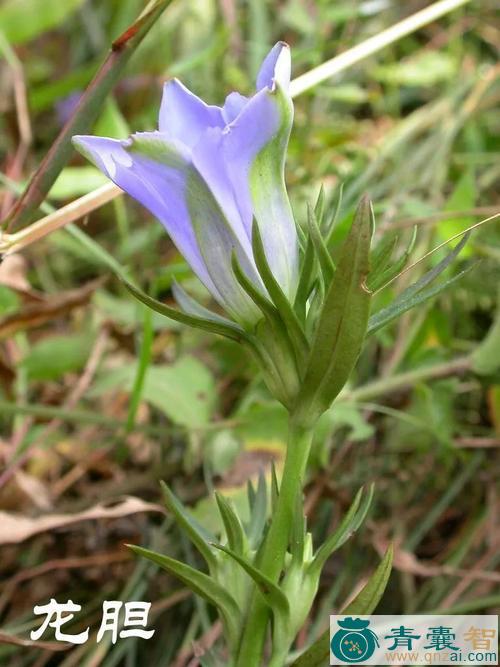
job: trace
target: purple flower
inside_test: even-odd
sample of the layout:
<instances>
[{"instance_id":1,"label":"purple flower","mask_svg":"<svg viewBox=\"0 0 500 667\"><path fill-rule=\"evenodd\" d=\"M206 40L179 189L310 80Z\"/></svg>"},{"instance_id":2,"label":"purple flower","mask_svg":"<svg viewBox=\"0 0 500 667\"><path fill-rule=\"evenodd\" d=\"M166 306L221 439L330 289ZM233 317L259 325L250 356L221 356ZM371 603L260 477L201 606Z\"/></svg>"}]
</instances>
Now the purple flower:
<instances>
[{"instance_id":1,"label":"purple flower","mask_svg":"<svg viewBox=\"0 0 500 667\"><path fill-rule=\"evenodd\" d=\"M295 224L284 182L284 162L293 116L293 106L287 91L290 78L290 53L287 44L277 43L265 59L257 77L255 94L250 99L235 92L228 95L222 108L208 105L192 93L176 78L165 83L160 111L158 131L133 134L127 141L91 136L75 136L73 144L114 182L143 205L159 219L178 248L202 282L233 319L244 325L253 326L262 316L261 312L238 283L232 271L231 261L233 250L247 276L264 294L265 289L255 264L252 249L252 226L255 218L271 271L289 300L293 300L298 280L298 248ZM185 308L187 299L181 299Z\"/></svg>"}]
</instances>

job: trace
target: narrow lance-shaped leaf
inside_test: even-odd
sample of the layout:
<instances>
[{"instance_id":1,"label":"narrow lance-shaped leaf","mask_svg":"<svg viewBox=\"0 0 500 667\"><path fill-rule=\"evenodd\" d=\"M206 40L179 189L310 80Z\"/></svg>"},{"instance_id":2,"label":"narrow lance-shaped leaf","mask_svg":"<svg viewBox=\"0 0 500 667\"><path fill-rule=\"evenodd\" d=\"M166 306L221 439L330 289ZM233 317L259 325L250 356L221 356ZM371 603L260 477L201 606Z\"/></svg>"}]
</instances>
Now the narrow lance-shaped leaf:
<instances>
[{"instance_id":1,"label":"narrow lance-shaped leaf","mask_svg":"<svg viewBox=\"0 0 500 667\"><path fill-rule=\"evenodd\" d=\"M323 183L320 188L320 189L316 203L314 207L314 213L320 227L321 228L324 222L325 206L325 193Z\"/></svg>"},{"instance_id":2,"label":"narrow lance-shaped leaf","mask_svg":"<svg viewBox=\"0 0 500 667\"><path fill-rule=\"evenodd\" d=\"M342 207L343 195L344 184L341 182L339 189L337 200L334 212L330 220L326 222L325 227L324 233L325 243L327 247L330 247L335 229L336 224Z\"/></svg>"},{"instance_id":3,"label":"narrow lance-shaped leaf","mask_svg":"<svg viewBox=\"0 0 500 667\"><path fill-rule=\"evenodd\" d=\"M316 256L313 242L309 234L305 247L303 259L301 263L301 270L299 278L299 282L295 299L294 308L297 315L301 321L305 321L306 311L306 304L312 290L316 273Z\"/></svg>"},{"instance_id":4,"label":"narrow lance-shaped leaf","mask_svg":"<svg viewBox=\"0 0 500 667\"><path fill-rule=\"evenodd\" d=\"M338 527L326 540L318 550L309 568L310 575L318 578L326 561L334 551L341 547L355 530L359 527L358 516L358 512L363 496L364 490L362 487L357 493L349 509ZM372 493L368 493L368 500L371 500ZM365 502L362 506L366 506Z\"/></svg>"},{"instance_id":5,"label":"narrow lance-shaped leaf","mask_svg":"<svg viewBox=\"0 0 500 667\"><path fill-rule=\"evenodd\" d=\"M210 569L213 571L217 564L215 555L210 544L215 538L198 524L183 505L176 497L168 487L162 480L160 483L167 508L171 511L175 518L177 523L198 550L205 560Z\"/></svg>"},{"instance_id":6,"label":"narrow lance-shaped leaf","mask_svg":"<svg viewBox=\"0 0 500 667\"><path fill-rule=\"evenodd\" d=\"M230 556L243 568L256 584L265 601L275 614L279 614L281 617L286 619L290 613L289 603L287 598L277 585L272 582L268 577L255 567L245 558L236 553L230 549L221 545L214 544L214 546Z\"/></svg>"},{"instance_id":7,"label":"narrow lance-shaped leaf","mask_svg":"<svg viewBox=\"0 0 500 667\"><path fill-rule=\"evenodd\" d=\"M373 250L370 258L371 270L367 279L367 283L370 289L375 290L374 286L379 280L380 275L387 269L398 242L398 237L390 234L384 234Z\"/></svg>"},{"instance_id":8,"label":"narrow lance-shaped leaf","mask_svg":"<svg viewBox=\"0 0 500 667\"><path fill-rule=\"evenodd\" d=\"M392 544L388 549L383 559L370 579L353 601L342 611L342 614L361 615L367 615L373 613L381 598L385 590L391 571L393 555ZM314 642L312 646L295 661L292 663L291 667L322 667L328 663L330 652L330 630L328 629Z\"/></svg>"},{"instance_id":9,"label":"narrow lance-shaped leaf","mask_svg":"<svg viewBox=\"0 0 500 667\"><path fill-rule=\"evenodd\" d=\"M261 543L262 534L265 526L267 514L267 493L266 480L262 470L259 474L257 489L253 496L253 502L251 506L251 515L249 526L247 532L252 548L256 548L259 543Z\"/></svg>"},{"instance_id":10,"label":"narrow lance-shaped leaf","mask_svg":"<svg viewBox=\"0 0 500 667\"><path fill-rule=\"evenodd\" d=\"M185 291L179 283L174 279L172 283L172 291L177 303L184 313L189 315L225 326L233 329L236 323L210 310L199 303Z\"/></svg>"},{"instance_id":11,"label":"narrow lance-shaped leaf","mask_svg":"<svg viewBox=\"0 0 500 667\"><path fill-rule=\"evenodd\" d=\"M231 642L235 642L237 638L240 613L237 603L227 590L211 577L181 562L169 557L135 545L126 545L135 553L148 559L167 571L186 585L189 589L215 606L219 609L225 621Z\"/></svg>"},{"instance_id":12,"label":"narrow lance-shaped leaf","mask_svg":"<svg viewBox=\"0 0 500 667\"><path fill-rule=\"evenodd\" d=\"M388 548L382 560L376 570L362 589L347 607L342 610L342 614L368 615L373 613L377 606L386 588L391 572L393 557L393 547L392 543Z\"/></svg>"},{"instance_id":13,"label":"narrow lance-shaped leaf","mask_svg":"<svg viewBox=\"0 0 500 667\"><path fill-rule=\"evenodd\" d=\"M247 540L240 520L229 501L221 495L216 492L215 496L219 511L224 524L225 531L230 549L239 555L243 555L247 548Z\"/></svg>"},{"instance_id":14,"label":"narrow lance-shaped leaf","mask_svg":"<svg viewBox=\"0 0 500 667\"><path fill-rule=\"evenodd\" d=\"M252 245L254 257L260 276L286 327L300 366L304 360L308 350L308 343L299 321L288 299L273 274L267 261L262 239L257 222L254 220L252 231Z\"/></svg>"},{"instance_id":15,"label":"narrow lance-shaped leaf","mask_svg":"<svg viewBox=\"0 0 500 667\"><path fill-rule=\"evenodd\" d=\"M125 280L122 276L118 276L121 281L128 291L138 300L151 309L168 318L196 328L218 334L237 341L241 341L246 339L246 334L240 326L227 320L227 323L210 319L210 320L180 311L170 307L148 295L137 287Z\"/></svg>"},{"instance_id":16,"label":"narrow lance-shaped leaf","mask_svg":"<svg viewBox=\"0 0 500 667\"><path fill-rule=\"evenodd\" d=\"M415 244L417 233L417 229L416 225L413 229L412 235L406 249L403 253L394 263L390 264L375 275L370 274L368 282L369 287L373 292L383 288L387 284L391 282L403 269L407 263Z\"/></svg>"},{"instance_id":17,"label":"narrow lance-shaped leaf","mask_svg":"<svg viewBox=\"0 0 500 667\"><path fill-rule=\"evenodd\" d=\"M335 265L322 237L319 224L315 214L312 208L308 206L308 225L309 231L316 253L324 280L326 285L329 285L335 271Z\"/></svg>"},{"instance_id":18,"label":"narrow lance-shaped leaf","mask_svg":"<svg viewBox=\"0 0 500 667\"><path fill-rule=\"evenodd\" d=\"M369 256L373 225L371 206L369 199L365 197L359 205L349 233L343 244L337 268L323 304L302 388L298 396L296 406L300 419L313 421L329 407L346 382L358 358L365 335L368 322L371 294L365 283L369 270Z\"/></svg>"},{"instance_id":19,"label":"narrow lance-shaped leaf","mask_svg":"<svg viewBox=\"0 0 500 667\"><path fill-rule=\"evenodd\" d=\"M467 267L455 276L434 286L416 293L404 300L397 299L389 306L377 312L369 319L369 323L367 331L367 336L372 334L414 307L424 303L439 294L459 280L472 269L476 267L479 262L475 262Z\"/></svg>"}]
</instances>

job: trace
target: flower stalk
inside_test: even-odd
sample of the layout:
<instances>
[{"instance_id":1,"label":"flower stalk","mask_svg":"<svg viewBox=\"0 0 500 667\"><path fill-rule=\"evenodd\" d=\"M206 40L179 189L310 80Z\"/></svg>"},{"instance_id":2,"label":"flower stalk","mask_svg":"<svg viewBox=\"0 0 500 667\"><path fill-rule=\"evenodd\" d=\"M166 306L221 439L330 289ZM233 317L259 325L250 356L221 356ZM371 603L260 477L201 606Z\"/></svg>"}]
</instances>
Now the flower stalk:
<instances>
[{"instance_id":1,"label":"flower stalk","mask_svg":"<svg viewBox=\"0 0 500 667\"><path fill-rule=\"evenodd\" d=\"M286 454L277 504L258 564L261 570L275 583L279 581L289 544L293 522L299 506L302 512L302 493L307 462L314 432L314 428L301 426L291 414L289 421L289 430ZM256 589L252 596L236 662L236 667L257 667L261 665L263 648L269 621L269 610ZM279 648L281 653L288 654L289 646ZM279 647L273 646L274 652ZM275 655L273 661L278 660ZM272 662L277 666L278 662Z\"/></svg>"}]
</instances>

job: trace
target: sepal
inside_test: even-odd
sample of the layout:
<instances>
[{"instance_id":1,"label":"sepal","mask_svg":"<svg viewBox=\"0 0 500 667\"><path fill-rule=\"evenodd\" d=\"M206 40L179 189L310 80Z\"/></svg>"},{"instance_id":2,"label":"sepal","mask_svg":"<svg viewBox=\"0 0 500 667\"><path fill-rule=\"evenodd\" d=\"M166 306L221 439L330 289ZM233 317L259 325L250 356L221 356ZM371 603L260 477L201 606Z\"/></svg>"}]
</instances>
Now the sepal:
<instances>
[{"instance_id":1,"label":"sepal","mask_svg":"<svg viewBox=\"0 0 500 667\"><path fill-rule=\"evenodd\" d=\"M157 300L150 296L134 285L126 280L121 276L117 276L123 284L126 289L139 301L154 311L168 318L193 327L221 335L239 342L244 341L247 337L243 329L239 325L224 318L212 318L208 319L200 316L176 310Z\"/></svg>"},{"instance_id":2,"label":"sepal","mask_svg":"<svg viewBox=\"0 0 500 667\"><path fill-rule=\"evenodd\" d=\"M193 544L204 558L211 572L214 572L217 566L216 557L210 543L214 541L215 537L198 524L183 505L164 482L160 480L160 484L167 509L171 511L178 525L189 538Z\"/></svg>"},{"instance_id":3,"label":"sepal","mask_svg":"<svg viewBox=\"0 0 500 667\"><path fill-rule=\"evenodd\" d=\"M349 233L342 246L337 268L325 297L320 314L303 383L296 402L296 409L299 421L312 424L331 404L346 382L360 353L367 329L371 298L371 293L366 284L366 279L369 273L369 261L370 247L373 230L373 215L370 200L365 197L359 205Z\"/></svg>"}]
</instances>

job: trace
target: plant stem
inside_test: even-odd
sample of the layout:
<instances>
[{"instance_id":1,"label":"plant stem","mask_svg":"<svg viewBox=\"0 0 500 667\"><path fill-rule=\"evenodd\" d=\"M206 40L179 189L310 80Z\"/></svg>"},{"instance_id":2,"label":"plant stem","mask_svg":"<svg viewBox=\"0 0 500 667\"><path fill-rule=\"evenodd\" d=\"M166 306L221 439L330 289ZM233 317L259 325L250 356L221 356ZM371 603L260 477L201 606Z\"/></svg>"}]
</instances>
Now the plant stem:
<instances>
[{"instance_id":1,"label":"plant stem","mask_svg":"<svg viewBox=\"0 0 500 667\"><path fill-rule=\"evenodd\" d=\"M292 414L289 421L289 432L286 456L277 504L258 564L260 570L275 582L279 581L284 562L297 505L297 496L302 493L303 482L312 440L313 430L296 423ZM269 619L269 610L260 593L255 589L252 595L235 666L240 667L260 667Z\"/></svg>"}]
</instances>

